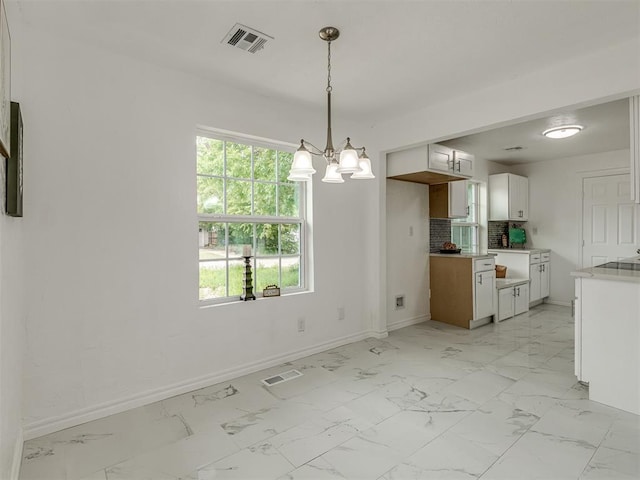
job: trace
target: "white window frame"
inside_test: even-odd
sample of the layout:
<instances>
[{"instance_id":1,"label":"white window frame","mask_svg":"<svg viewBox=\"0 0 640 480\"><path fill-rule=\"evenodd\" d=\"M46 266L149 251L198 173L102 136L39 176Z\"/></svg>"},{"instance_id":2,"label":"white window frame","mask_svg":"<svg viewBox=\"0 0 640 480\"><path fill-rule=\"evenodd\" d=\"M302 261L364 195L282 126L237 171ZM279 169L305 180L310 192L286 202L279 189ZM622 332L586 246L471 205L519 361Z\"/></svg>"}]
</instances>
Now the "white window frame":
<instances>
[{"instance_id":1,"label":"white window frame","mask_svg":"<svg viewBox=\"0 0 640 480\"><path fill-rule=\"evenodd\" d=\"M452 242L454 239L454 228L468 228L471 233L472 243L471 248L463 248L464 253L478 253L480 246L480 240L479 236L480 224L480 184L477 182L469 180L468 182L468 186L473 188L473 196L469 206L468 207L468 211L473 212L473 218L467 217L463 219L453 219L451 223L451 230Z\"/></svg>"},{"instance_id":2,"label":"white window frame","mask_svg":"<svg viewBox=\"0 0 640 480\"><path fill-rule=\"evenodd\" d=\"M254 283L254 295L259 298L263 296L261 291L256 291L255 278L257 263L260 259L266 258L273 259L277 257L280 277L282 273L282 258L300 257L299 276L301 285L294 287L281 288L281 295L293 294L308 291L309 281L307 277L308 254L307 249L307 235L310 230L307 224L307 187L306 182L296 182L299 187L299 217L253 215L237 215L197 213L197 231L199 235L199 226L201 222L210 223L233 223L254 224L254 245L252 245L252 267ZM283 254L264 256L255 256L256 248L255 227L260 224L298 224L300 237L299 254ZM242 144L254 148L258 147L293 153L297 147L296 145L224 130L212 129L200 127L196 130L194 138L205 137L217 140ZM203 307L240 301L237 295L205 299L200 299L198 294L199 305ZM229 228L225 228L225 235L226 255L224 260L213 260L218 261L243 260L243 256L233 256L229 254L228 243ZM274 183L253 179L240 179L250 181L252 198L254 193L255 185L261 183ZM225 175L204 175L196 172L196 178L200 177L236 179ZM229 281L229 269L226 268L226 284L228 289ZM198 265L212 260L201 260L198 253ZM224 205L226 210L227 203L226 189L225 185ZM281 182L276 179L276 197L278 194L278 187ZM224 158L225 166L224 172L226 173L226 156ZM252 170L254 160L252 152Z\"/></svg>"}]
</instances>

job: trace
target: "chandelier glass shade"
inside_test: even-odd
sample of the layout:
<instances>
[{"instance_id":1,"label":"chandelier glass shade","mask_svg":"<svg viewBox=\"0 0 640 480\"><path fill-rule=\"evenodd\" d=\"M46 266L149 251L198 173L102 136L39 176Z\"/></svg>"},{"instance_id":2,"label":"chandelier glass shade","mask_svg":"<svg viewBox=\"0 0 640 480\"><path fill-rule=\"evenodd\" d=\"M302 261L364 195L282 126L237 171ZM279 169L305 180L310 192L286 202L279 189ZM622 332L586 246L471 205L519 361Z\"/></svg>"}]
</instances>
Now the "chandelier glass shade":
<instances>
[{"instance_id":1,"label":"chandelier glass shade","mask_svg":"<svg viewBox=\"0 0 640 480\"><path fill-rule=\"evenodd\" d=\"M324 157L327 165L322 181L328 183L344 183L343 174L351 174L352 179L374 179L370 160L367 155L364 147L353 147L348 137L340 148L335 149L333 145L331 127L331 42L338 38L340 33L336 27L325 27L319 31L320 38L328 43L328 70L326 91L327 95L327 140L325 148L321 150L303 139L300 142L300 146L295 153L288 179L292 181L309 181L316 171L313 167L312 161L313 155Z\"/></svg>"}]
</instances>

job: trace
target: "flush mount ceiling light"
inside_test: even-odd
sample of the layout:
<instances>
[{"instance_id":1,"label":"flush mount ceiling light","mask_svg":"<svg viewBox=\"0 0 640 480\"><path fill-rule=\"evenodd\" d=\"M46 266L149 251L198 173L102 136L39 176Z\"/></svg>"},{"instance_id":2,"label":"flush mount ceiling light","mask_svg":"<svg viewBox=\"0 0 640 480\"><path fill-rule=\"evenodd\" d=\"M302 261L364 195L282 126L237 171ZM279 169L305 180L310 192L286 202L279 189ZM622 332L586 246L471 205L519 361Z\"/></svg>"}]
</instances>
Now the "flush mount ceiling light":
<instances>
[{"instance_id":1,"label":"flush mount ceiling light","mask_svg":"<svg viewBox=\"0 0 640 480\"><path fill-rule=\"evenodd\" d=\"M327 42L328 52L327 85L326 89L327 95L327 139L325 149L321 150L303 139L300 142L300 146L294 155L292 166L288 179L295 181L309 181L316 171L312 164L312 155L323 156L327 163L325 175L322 181L328 183L344 183L343 174L352 174L350 178L355 179L371 179L375 178L372 172L371 163L364 147L353 147L348 136L338 149L334 148L332 139L331 126L331 42L337 39L340 33L336 27L324 27L319 32L320 38Z\"/></svg>"},{"instance_id":2,"label":"flush mount ceiling light","mask_svg":"<svg viewBox=\"0 0 640 480\"><path fill-rule=\"evenodd\" d=\"M546 130L541 133L546 137L557 139L567 138L572 136L580 132L584 127L580 125L564 125L562 126L554 127Z\"/></svg>"}]
</instances>

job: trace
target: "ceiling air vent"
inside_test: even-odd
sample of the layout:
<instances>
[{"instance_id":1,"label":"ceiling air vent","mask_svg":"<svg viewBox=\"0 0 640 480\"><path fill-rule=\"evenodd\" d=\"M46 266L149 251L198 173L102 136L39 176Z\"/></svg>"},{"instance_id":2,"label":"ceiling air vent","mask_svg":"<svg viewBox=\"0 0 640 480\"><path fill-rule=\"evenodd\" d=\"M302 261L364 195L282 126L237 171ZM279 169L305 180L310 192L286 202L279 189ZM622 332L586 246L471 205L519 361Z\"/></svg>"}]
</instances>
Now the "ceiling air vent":
<instances>
[{"instance_id":1,"label":"ceiling air vent","mask_svg":"<svg viewBox=\"0 0 640 480\"><path fill-rule=\"evenodd\" d=\"M268 40L272 40L275 38L241 24L237 23L226 35L221 42L241 49L251 53L255 53L263 48Z\"/></svg>"}]
</instances>

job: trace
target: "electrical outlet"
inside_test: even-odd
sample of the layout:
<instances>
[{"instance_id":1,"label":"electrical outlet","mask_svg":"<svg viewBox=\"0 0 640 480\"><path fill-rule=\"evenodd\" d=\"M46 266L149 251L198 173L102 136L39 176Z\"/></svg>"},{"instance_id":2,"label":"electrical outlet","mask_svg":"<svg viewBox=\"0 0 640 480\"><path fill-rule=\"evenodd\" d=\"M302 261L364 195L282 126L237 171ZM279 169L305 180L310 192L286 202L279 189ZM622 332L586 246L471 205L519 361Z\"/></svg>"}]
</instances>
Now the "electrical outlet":
<instances>
[{"instance_id":1,"label":"electrical outlet","mask_svg":"<svg viewBox=\"0 0 640 480\"><path fill-rule=\"evenodd\" d=\"M298 332L304 332L306 327L306 323L305 318L301 317L302 318L299 318L297 322L297 326Z\"/></svg>"},{"instance_id":2,"label":"electrical outlet","mask_svg":"<svg viewBox=\"0 0 640 480\"><path fill-rule=\"evenodd\" d=\"M404 308L405 296L403 295L399 295L395 297L396 304L395 302L395 308L398 309Z\"/></svg>"},{"instance_id":3,"label":"electrical outlet","mask_svg":"<svg viewBox=\"0 0 640 480\"><path fill-rule=\"evenodd\" d=\"M344 320L345 318L345 308L343 307L338 307L337 312L338 310L338 320Z\"/></svg>"}]
</instances>

